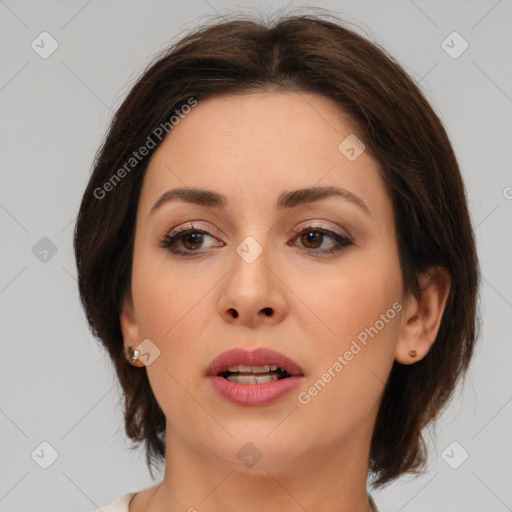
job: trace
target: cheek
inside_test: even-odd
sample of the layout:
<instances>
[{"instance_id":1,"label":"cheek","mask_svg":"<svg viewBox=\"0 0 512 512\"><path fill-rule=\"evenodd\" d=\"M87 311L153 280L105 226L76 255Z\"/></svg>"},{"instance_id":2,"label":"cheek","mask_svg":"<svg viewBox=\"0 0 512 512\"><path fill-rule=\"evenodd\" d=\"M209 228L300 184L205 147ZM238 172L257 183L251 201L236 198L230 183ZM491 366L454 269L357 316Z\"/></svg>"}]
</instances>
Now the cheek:
<instances>
[{"instance_id":1,"label":"cheek","mask_svg":"<svg viewBox=\"0 0 512 512\"><path fill-rule=\"evenodd\" d=\"M332 356L349 349L352 340L365 338L366 329L377 324L377 329L387 338L392 339L391 330L396 335L395 322L391 321L397 317L397 307L393 308L393 304L400 300L402 288L402 277L398 262L393 257L376 259L377 254L369 252L365 254L359 253L345 259L339 267L330 267L325 273L303 279L294 279L294 292L304 305L304 315L300 315L301 328L315 344L319 349L317 357L325 364L325 355Z\"/></svg>"},{"instance_id":2,"label":"cheek","mask_svg":"<svg viewBox=\"0 0 512 512\"><path fill-rule=\"evenodd\" d=\"M134 260L134 272L132 278L132 288L141 336L152 338L163 345L168 346L173 339L194 340L203 327L200 320L204 316L197 313L209 303L207 292L215 285L215 276L209 276L200 269L196 272L181 269L179 264L174 264L166 253L160 253L156 256L149 254L145 255L138 260ZM186 333L186 337L181 337L180 333Z\"/></svg>"},{"instance_id":3,"label":"cheek","mask_svg":"<svg viewBox=\"0 0 512 512\"><path fill-rule=\"evenodd\" d=\"M206 328L206 321L211 318L211 301L206 293L214 285L215 281L210 284L199 274L186 274L168 270L163 266L144 266L144 272L134 273L132 282L135 306L139 323L139 335L141 339L149 338L160 350L160 355L152 364L146 367L148 378L155 397L170 424L181 430L183 437L188 437L190 432L186 427L197 422L199 416L204 421L204 412L195 399L197 395L198 375L202 368L198 362L198 357L205 349L200 344L203 338L201 334ZM210 423L203 428L214 428Z\"/></svg>"},{"instance_id":4,"label":"cheek","mask_svg":"<svg viewBox=\"0 0 512 512\"><path fill-rule=\"evenodd\" d=\"M173 374L188 375L188 369L198 365L198 358L205 349L201 344L207 342L204 335L216 312L214 300L221 274L209 272L198 263L192 271L185 266L171 261L168 255L159 253L155 255L148 252L138 260L134 260L134 272L132 278L132 288L139 329L139 337L151 339L160 349L165 368Z\"/></svg>"},{"instance_id":5,"label":"cheek","mask_svg":"<svg viewBox=\"0 0 512 512\"><path fill-rule=\"evenodd\" d=\"M308 325L303 324L302 329L309 331L309 337L314 340L314 356L311 360L309 378L297 399L304 412L303 420L314 428L316 420L323 418L327 429L331 429L333 435L346 428L350 431L349 424L356 425L365 418L379 400L393 363L401 309L401 273L398 265L393 259L368 264L369 258L364 258L366 264L360 265L361 258L357 261L346 262L346 267L338 273L331 273L329 279L318 279L314 288L305 286L298 292L323 321L319 324L324 328L315 330L312 323Z\"/></svg>"}]
</instances>

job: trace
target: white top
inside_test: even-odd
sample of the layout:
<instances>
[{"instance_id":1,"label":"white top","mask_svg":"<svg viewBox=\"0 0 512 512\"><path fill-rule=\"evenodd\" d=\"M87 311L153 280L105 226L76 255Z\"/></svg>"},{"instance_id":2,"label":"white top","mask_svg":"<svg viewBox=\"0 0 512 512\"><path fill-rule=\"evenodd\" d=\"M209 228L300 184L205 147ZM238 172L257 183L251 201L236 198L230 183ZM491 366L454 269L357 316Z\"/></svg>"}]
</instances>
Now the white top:
<instances>
[{"instance_id":1,"label":"white top","mask_svg":"<svg viewBox=\"0 0 512 512\"><path fill-rule=\"evenodd\" d=\"M132 498L138 492L130 492L125 494L120 497L115 501L108 506L104 506L91 512L129 512L129 503Z\"/></svg>"}]
</instances>

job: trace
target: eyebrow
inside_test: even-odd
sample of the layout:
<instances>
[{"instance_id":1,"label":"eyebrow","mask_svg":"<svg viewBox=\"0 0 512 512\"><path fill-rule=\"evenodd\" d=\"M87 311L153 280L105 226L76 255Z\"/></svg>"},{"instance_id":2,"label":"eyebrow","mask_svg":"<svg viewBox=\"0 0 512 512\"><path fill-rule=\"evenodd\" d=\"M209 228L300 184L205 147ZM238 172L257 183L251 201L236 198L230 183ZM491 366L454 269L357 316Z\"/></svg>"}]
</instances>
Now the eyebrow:
<instances>
[{"instance_id":1,"label":"eyebrow","mask_svg":"<svg viewBox=\"0 0 512 512\"><path fill-rule=\"evenodd\" d=\"M276 205L276 210L289 209L321 200L332 197L339 197L359 207L371 216L369 209L362 199L345 189L334 186L328 186L324 187L314 187L282 192L279 196ZM162 194L152 207L150 212L150 216L165 204L178 200L184 202L212 208L226 209L228 205L228 200L223 194L213 191L190 187L183 187L169 190Z\"/></svg>"}]
</instances>

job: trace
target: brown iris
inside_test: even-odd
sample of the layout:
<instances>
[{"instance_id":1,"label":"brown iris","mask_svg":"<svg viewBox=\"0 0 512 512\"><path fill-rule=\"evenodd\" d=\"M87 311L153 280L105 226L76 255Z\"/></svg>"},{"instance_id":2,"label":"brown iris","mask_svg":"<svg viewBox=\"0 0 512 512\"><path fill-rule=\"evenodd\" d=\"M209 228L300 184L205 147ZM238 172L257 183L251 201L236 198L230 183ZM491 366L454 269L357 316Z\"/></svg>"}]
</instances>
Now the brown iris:
<instances>
[{"instance_id":1,"label":"brown iris","mask_svg":"<svg viewBox=\"0 0 512 512\"><path fill-rule=\"evenodd\" d=\"M321 244L323 238L323 234L318 232L312 231L306 231L305 233L301 235L301 240L305 245L306 247L316 249L314 248L318 248ZM313 244L314 246L312 247L308 246L308 244Z\"/></svg>"},{"instance_id":2,"label":"brown iris","mask_svg":"<svg viewBox=\"0 0 512 512\"><path fill-rule=\"evenodd\" d=\"M203 234L201 233L193 232L195 233L190 233L183 236L182 239L182 243L185 247L187 249L192 250L200 248L203 242Z\"/></svg>"}]
</instances>

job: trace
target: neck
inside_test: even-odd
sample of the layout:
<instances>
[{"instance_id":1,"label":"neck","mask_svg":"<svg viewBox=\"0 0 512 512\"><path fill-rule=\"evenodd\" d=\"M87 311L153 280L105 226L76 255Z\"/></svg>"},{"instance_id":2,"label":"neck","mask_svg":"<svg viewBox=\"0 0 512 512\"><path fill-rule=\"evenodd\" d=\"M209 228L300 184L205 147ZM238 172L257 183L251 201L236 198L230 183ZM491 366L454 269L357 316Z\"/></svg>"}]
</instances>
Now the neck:
<instances>
[{"instance_id":1,"label":"neck","mask_svg":"<svg viewBox=\"0 0 512 512\"><path fill-rule=\"evenodd\" d=\"M238 460L223 459L216 453L199 450L176 432L168 422L166 434L166 462L164 479L153 494L146 508L147 512L166 512L189 511L213 512L243 510L249 512L275 512L285 510L292 512L336 511L351 512L370 512L366 489L366 482L368 467L369 443L361 444L368 439L367 432L361 431L338 447L329 446L315 447L314 453L302 452L278 461L271 457L267 460L263 457L250 468L242 467Z\"/></svg>"}]
</instances>

